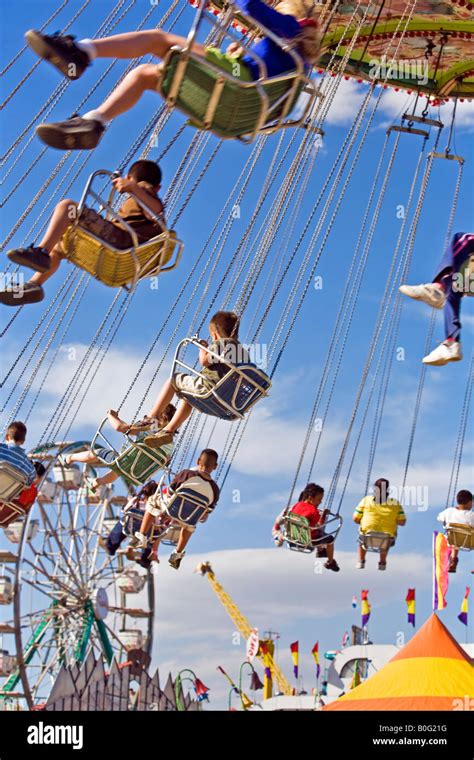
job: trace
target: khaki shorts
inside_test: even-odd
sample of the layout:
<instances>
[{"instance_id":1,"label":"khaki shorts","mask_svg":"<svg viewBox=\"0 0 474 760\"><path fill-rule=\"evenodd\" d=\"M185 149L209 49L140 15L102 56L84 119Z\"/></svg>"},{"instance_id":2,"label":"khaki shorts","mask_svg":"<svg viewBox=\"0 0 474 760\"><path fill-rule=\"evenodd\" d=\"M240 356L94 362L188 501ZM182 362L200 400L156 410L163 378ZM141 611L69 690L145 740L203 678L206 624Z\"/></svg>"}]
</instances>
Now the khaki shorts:
<instances>
[{"instance_id":1,"label":"khaki shorts","mask_svg":"<svg viewBox=\"0 0 474 760\"><path fill-rule=\"evenodd\" d=\"M215 381L211 375L208 380L204 380L200 377L178 372L172 379L172 384L178 395L182 392L190 393L194 395L204 395L215 385L218 379L217 373L215 373L217 378Z\"/></svg>"}]
</instances>

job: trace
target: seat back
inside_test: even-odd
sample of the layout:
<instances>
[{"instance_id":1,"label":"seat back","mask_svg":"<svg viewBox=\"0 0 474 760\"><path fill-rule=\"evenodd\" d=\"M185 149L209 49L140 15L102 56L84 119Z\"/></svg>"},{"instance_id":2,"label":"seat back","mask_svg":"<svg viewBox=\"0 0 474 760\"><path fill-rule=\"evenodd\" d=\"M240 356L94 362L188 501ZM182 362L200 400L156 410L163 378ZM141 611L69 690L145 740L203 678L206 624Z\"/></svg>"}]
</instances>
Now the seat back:
<instances>
[{"instance_id":1,"label":"seat back","mask_svg":"<svg viewBox=\"0 0 474 760\"><path fill-rule=\"evenodd\" d=\"M284 531L286 540L290 549L307 553L313 552L311 529L308 519L304 517L290 512L284 517Z\"/></svg>"},{"instance_id":2,"label":"seat back","mask_svg":"<svg viewBox=\"0 0 474 760\"><path fill-rule=\"evenodd\" d=\"M268 100L267 106L255 82L244 83L239 80L225 79L216 108L209 121L209 104L214 95L217 81L222 74L203 59L190 57L175 100L173 104L184 113L201 129L209 129L220 138L232 138L244 136L254 132L263 115L262 126L282 116L289 95L290 102L287 114L293 108L303 88L303 82L295 86L295 78L270 80L262 86ZM160 87L164 99L169 98L177 68L183 54L180 49L172 49L165 64Z\"/></svg>"},{"instance_id":3,"label":"seat back","mask_svg":"<svg viewBox=\"0 0 474 760\"><path fill-rule=\"evenodd\" d=\"M136 250L132 248L121 250L115 248L78 224L67 229L62 242L66 257L75 265L85 271L104 284L110 287L119 287L129 285L143 278L158 274L163 267L170 262L177 246L182 244L177 241L175 232L170 230L138 246Z\"/></svg>"},{"instance_id":4,"label":"seat back","mask_svg":"<svg viewBox=\"0 0 474 760\"><path fill-rule=\"evenodd\" d=\"M200 520L210 512L208 499L204 495L193 489L182 485L176 492L167 505L165 509L166 514L176 523L187 528L189 530L194 530Z\"/></svg>"},{"instance_id":5,"label":"seat back","mask_svg":"<svg viewBox=\"0 0 474 760\"><path fill-rule=\"evenodd\" d=\"M140 530L141 525L144 514L144 511L137 506L133 506L123 513L122 524L123 531L128 538L133 538L136 532ZM160 537L164 531L163 527L154 526L148 537L148 544L152 543L155 539Z\"/></svg>"},{"instance_id":6,"label":"seat back","mask_svg":"<svg viewBox=\"0 0 474 760\"><path fill-rule=\"evenodd\" d=\"M110 465L111 469L121 475L128 485L142 485L158 470L164 467L167 463L169 456L161 447L156 449L146 446L141 443L133 443L117 456L114 462Z\"/></svg>"},{"instance_id":7,"label":"seat back","mask_svg":"<svg viewBox=\"0 0 474 760\"><path fill-rule=\"evenodd\" d=\"M395 543L395 538L388 534L378 532L370 531L366 533L359 533L359 542L366 550L375 552L386 551Z\"/></svg>"},{"instance_id":8,"label":"seat back","mask_svg":"<svg viewBox=\"0 0 474 760\"><path fill-rule=\"evenodd\" d=\"M194 407L206 414L228 420L241 419L248 410L260 399L266 394L271 385L271 380L264 372L252 364L242 364L229 371L214 387L202 394L196 395L188 393L180 394Z\"/></svg>"},{"instance_id":9,"label":"seat back","mask_svg":"<svg viewBox=\"0 0 474 760\"><path fill-rule=\"evenodd\" d=\"M17 497L28 485L28 480L25 474L6 461L0 461L0 501L7 502Z\"/></svg>"},{"instance_id":10,"label":"seat back","mask_svg":"<svg viewBox=\"0 0 474 760\"><path fill-rule=\"evenodd\" d=\"M468 525L463 524L451 523L446 530L447 537L449 546L463 550L470 550L474 549L474 528Z\"/></svg>"}]
</instances>

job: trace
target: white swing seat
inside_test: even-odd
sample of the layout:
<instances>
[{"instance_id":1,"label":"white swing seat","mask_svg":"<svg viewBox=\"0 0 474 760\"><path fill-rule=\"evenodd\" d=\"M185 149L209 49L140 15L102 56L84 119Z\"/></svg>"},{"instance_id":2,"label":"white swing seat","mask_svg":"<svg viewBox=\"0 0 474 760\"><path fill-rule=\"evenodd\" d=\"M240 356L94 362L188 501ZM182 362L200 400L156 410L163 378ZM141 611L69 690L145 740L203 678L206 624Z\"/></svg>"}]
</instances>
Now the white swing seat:
<instances>
[{"instance_id":1,"label":"white swing seat","mask_svg":"<svg viewBox=\"0 0 474 760\"><path fill-rule=\"evenodd\" d=\"M463 524L451 523L446 529L446 534L449 547L467 551L474 549L474 528L468 525Z\"/></svg>"},{"instance_id":2,"label":"white swing seat","mask_svg":"<svg viewBox=\"0 0 474 760\"><path fill-rule=\"evenodd\" d=\"M358 540L360 544L366 551L375 552L388 551L391 547L395 545L396 537L391 536L390 534L374 531L370 531L366 533L359 532Z\"/></svg>"}]
</instances>

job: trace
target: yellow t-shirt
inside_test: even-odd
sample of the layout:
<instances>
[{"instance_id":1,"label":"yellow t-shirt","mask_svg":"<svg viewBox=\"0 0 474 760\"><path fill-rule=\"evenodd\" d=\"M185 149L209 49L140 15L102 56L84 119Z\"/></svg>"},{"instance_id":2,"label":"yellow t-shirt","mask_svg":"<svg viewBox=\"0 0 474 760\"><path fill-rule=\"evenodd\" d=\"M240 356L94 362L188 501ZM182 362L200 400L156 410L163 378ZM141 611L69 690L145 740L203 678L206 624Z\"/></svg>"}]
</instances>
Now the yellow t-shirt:
<instances>
[{"instance_id":1,"label":"yellow t-shirt","mask_svg":"<svg viewBox=\"0 0 474 760\"><path fill-rule=\"evenodd\" d=\"M375 502L374 496L366 496L361 500L354 513L354 520L360 524L361 533L374 532L385 533L393 537L397 535L397 525L405 525L406 517L402 506L397 500L388 498L386 502L379 504Z\"/></svg>"}]
</instances>

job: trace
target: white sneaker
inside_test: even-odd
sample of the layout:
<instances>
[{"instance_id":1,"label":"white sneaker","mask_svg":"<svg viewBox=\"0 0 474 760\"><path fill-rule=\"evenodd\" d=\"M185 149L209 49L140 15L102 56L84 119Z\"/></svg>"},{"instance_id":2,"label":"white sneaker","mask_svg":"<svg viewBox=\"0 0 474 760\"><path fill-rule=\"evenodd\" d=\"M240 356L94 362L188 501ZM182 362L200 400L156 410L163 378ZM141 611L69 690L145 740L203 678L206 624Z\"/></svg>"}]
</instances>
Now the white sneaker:
<instances>
[{"instance_id":1,"label":"white sneaker","mask_svg":"<svg viewBox=\"0 0 474 760\"><path fill-rule=\"evenodd\" d=\"M365 567L365 561L358 561L355 567L357 568L355 569L364 569Z\"/></svg>"},{"instance_id":2,"label":"white sneaker","mask_svg":"<svg viewBox=\"0 0 474 760\"><path fill-rule=\"evenodd\" d=\"M379 561L378 568L381 571L385 571L386 569L386 563L380 562Z\"/></svg>"},{"instance_id":3,"label":"white sneaker","mask_svg":"<svg viewBox=\"0 0 474 760\"><path fill-rule=\"evenodd\" d=\"M423 358L422 362L427 365L442 366L452 361L458 361L462 360L463 356L460 342L454 341L446 341L442 343L429 354Z\"/></svg>"},{"instance_id":4,"label":"white sneaker","mask_svg":"<svg viewBox=\"0 0 474 760\"><path fill-rule=\"evenodd\" d=\"M430 283L413 286L407 285L401 285L398 290L403 294L413 299L422 301L437 309L441 309L444 307L446 300L446 294L443 288L438 283Z\"/></svg>"},{"instance_id":5,"label":"white sneaker","mask_svg":"<svg viewBox=\"0 0 474 760\"><path fill-rule=\"evenodd\" d=\"M147 547L148 539L146 535L141 533L142 532L137 531L134 535L133 548L141 549L145 549Z\"/></svg>"}]
</instances>

